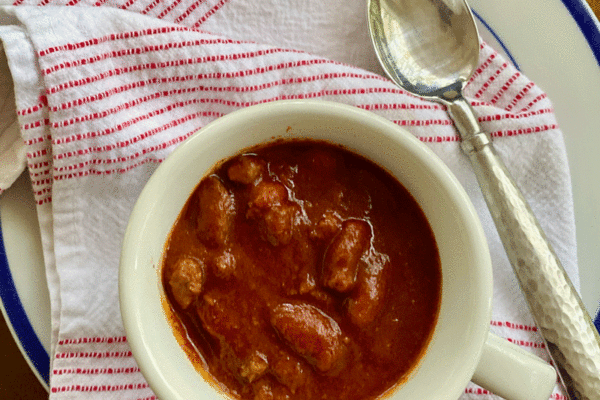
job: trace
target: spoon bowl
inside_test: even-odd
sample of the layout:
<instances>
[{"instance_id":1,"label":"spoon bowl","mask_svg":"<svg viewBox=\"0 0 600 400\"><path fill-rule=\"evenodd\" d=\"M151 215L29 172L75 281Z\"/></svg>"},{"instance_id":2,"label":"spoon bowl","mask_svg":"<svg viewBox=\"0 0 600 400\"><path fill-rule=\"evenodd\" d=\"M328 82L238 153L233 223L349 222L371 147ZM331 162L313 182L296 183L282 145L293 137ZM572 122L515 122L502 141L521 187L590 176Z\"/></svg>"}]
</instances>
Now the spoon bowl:
<instances>
[{"instance_id":1,"label":"spoon bowl","mask_svg":"<svg viewBox=\"0 0 600 400\"><path fill-rule=\"evenodd\" d=\"M395 83L409 91L423 97L451 101L457 97L470 77L478 66L479 54L479 36L471 11L464 0L443 1L439 0L416 1L408 0L370 0L368 8L370 33L377 56L386 73Z\"/></svg>"}]
</instances>

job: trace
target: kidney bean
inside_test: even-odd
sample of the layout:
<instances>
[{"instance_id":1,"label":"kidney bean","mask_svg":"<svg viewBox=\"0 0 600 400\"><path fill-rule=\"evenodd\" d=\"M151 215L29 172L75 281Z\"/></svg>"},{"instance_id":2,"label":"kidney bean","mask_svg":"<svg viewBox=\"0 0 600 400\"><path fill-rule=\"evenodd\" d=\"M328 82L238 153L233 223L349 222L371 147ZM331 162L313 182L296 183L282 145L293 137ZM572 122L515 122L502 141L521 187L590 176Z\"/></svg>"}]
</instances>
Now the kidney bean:
<instances>
[{"instance_id":1,"label":"kidney bean","mask_svg":"<svg viewBox=\"0 0 600 400\"><path fill-rule=\"evenodd\" d=\"M284 303L275 307L271 314L271 323L280 336L292 349L320 371L333 375L337 374L344 364L348 349L344 342L344 337L338 324L330 317L312 305L300 303L298 304Z\"/></svg>"},{"instance_id":2,"label":"kidney bean","mask_svg":"<svg viewBox=\"0 0 600 400\"><path fill-rule=\"evenodd\" d=\"M199 234L202 241L209 247L216 247L224 245L228 241L232 227L233 218L235 214L235 206L233 198L223 184L218 178L211 176L202 181L198 191L198 201L199 209L197 223Z\"/></svg>"},{"instance_id":3,"label":"kidney bean","mask_svg":"<svg viewBox=\"0 0 600 400\"><path fill-rule=\"evenodd\" d=\"M390 269L386 266L389 262L389 257L375 252L369 256L368 262L362 264L358 271L356 286L349 296L347 307L347 311L351 321L359 327L364 328L371 324L375 319L383 307L385 294L386 272Z\"/></svg>"},{"instance_id":4,"label":"kidney bean","mask_svg":"<svg viewBox=\"0 0 600 400\"><path fill-rule=\"evenodd\" d=\"M343 222L341 230L333 239L326 251L323 264L323 275L322 279L325 286L340 292L346 292L352 289L356 285L356 280L358 263L362 255L369 246L371 235L371 230L369 225L366 221L351 219Z\"/></svg>"}]
</instances>

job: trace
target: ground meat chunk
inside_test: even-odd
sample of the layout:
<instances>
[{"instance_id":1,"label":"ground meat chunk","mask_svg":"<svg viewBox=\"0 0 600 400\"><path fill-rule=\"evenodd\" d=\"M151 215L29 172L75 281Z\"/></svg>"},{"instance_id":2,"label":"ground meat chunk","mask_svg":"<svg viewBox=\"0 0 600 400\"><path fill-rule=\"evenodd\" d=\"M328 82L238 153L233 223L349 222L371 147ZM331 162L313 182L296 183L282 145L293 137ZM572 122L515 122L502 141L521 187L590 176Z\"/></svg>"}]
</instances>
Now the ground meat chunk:
<instances>
[{"instance_id":1,"label":"ground meat chunk","mask_svg":"<svg viewBox=\"0 0 600 400\"><path fill-rule=\"evenodd\" d=\"M261 178L266 168L265 163L262 159L252 155L242 155L232 162L227 171L228 178L232 181L244 184L253 184L260 178Z\"/></svg>"},{"instance_id":2,"label":"ground meat chunk","mask_svg":"<svg viewBox=\"0 0 600 400\"><path fill-rule=\"evenodd\" d=\"M375 252L369 256L368 262L360 266L357 279L357 283L349 298L347 305L347 310L351 321L359 327L363 328L371 324L375 319L381 310L384 303L386 275L386 271L388 271L389 258L379 253Z\"/></svg>"},{"instance_id":3,"label":"ground meat chunk","mask_svg":"<svg viewBox=\"0 0 600 400\"><path fill-rule=\"evenodd\" d=\"M169 283L173 296L179 305L185 310L202 291L205 277L205 273L203 264L199 259L185 257L177 261L174 267Z\"/></svg>"},{"instance_id":4,"label":"ground meat chunk","mask_svg":"<svg viewBox=\"0 0 600 400\"><path fill-rule=\"evenodd\" d=\"M297 389L305 385L307 377L301 362L293 356L282 351L272 366L272 373L279 382L284 385L294 394L296 393Z\"/></svg>"},{"instance_id":5,"label":"ground meat chunk","mask_svg":"<svg viewBox=\"0 0 600 400\"><path fill-rule=\"evenodd\" d=\"M348 349L344 342L344 337L338 324L330 317L312 305L301 303L294 304L288 303L282 303L274 308L271 314L271 323L280 336L296 353L304 358L318 370L331 375L337 374L343 366L346 360Z\"/></svg>"},{"instance_id":6,"label":"ground meat chunk","mask_svg":"<svg viewBox=\"0 0 600 400\"><path fill-rule=\"evenodd\" d=\"M242 365L240 368L240 376L247 380L248 382L252 382L259 378L265 374L269 366L269 364L265 355L257 351L255 351Z\"/></svg>"},{"instance_id":7,"label":"ground meat chunk","mask_svg":"<svg viewBox=\"0 0 600 400\"><path fill-rule=\"evenodd\" d=\"M214 258L212 262L213 268L214 273L217 277L225 279L230 278L234 275L236 267L236 259L231 251L226 250L222 253L218 255Z\"/></svg>"},{"instance_id":8,"label":"ground meat chunk","mask_svg":"<svg viewBox=\"0 0 600 400\"><path fill-rule=\"evenodd\" d=\"M251 192L249 205L251 209L264 210L284 204L288 199L288 193L286 188L281 182L267 181L263 181L253 188Z\"/></svg>"},{"instance_id":9,"label":"ground meat chunk","mask_svg":"<svg viewBox=\"0 0 600 400\"><path fill-rule=\"evenodd\" d=\"M323 215L316 223L313 229L310 234L313 239L323 240L327 240L332 238L341 228L342 221L340 217L335 213L330 211L326 211Z\"/></svg>"},{"instance_id":10,"label":"ground meat chunk","mask_svg":"<svg viewBox=\"0 0 600 400\"><path fill-rule=\"evenodd\" d=\"M288 244L292 236L295 218L298 212L298 206L294 203L289 201L286 187L282 184L278 182L262 181L252 190L247 213L247 217L258 222L260 233L264 239L274 246L282 244Z\"/></svg>"},{"instance_id":11,"label":"ground meat chunk","mask_svg":"<svg viewBox=\"0 0 600 400\"><path fill-rule=\"evenodd\" d=\"M265 379L262 379L254 383L254 400L287 400L291 399L291 393L284 387L280 385L273 385L270 381Z\"/></svg>"},{"instance_id":12,"label":"ground meat chunk","mask_svg":"<svg viewBox=\"0 0 600 400\"><path fill-rule=\"evenodd\" d=\"M275 398L272 389L271 385L267 382L261 382L255 386L254 393L254 400L274 400Z\"/></svg>"},{"instance_id":13,"label":"ground meat chunk","mask_svg":"<svg viewBox=\"0 0 600 400\"><path fill-rule=\"evenodd\" d=\"M286 204L288 205L277 206L267 211L264 215L261 226L261 231L268 242L273 246L284 245L289 243L293 234L294 221L297 213L297 208L291 204Z\"/></svg>"},{"instance_id":14,"label":"ground meat chunk","mask_svg":"<svg viewBox=\"0 0 600 400\"><path fill-rule=\"evenodd\" d=\"M233 198L223 184L217 177L212 176L203 180L198 190L198 204L199 208L197 224L201 241L210 247L216 247L224 245L228 241L232 226L233 218L235 214L235 206Z\"/></svg>"},{"instance_id":15,"label":"ground meat chunk","mask_svg":"<svg viewBox=\"0 0 600 400\"><path fill-rule=\"evenodd\" d=\"M369 246L371 235L371 230L369 225L366 221L351 219L343 222L341 230L333 239L326 251L323 263L323 285L339 292L346 292L352 289L356 283L356 279L358 263L362 255Z\"/></svg>"}]
</instances>

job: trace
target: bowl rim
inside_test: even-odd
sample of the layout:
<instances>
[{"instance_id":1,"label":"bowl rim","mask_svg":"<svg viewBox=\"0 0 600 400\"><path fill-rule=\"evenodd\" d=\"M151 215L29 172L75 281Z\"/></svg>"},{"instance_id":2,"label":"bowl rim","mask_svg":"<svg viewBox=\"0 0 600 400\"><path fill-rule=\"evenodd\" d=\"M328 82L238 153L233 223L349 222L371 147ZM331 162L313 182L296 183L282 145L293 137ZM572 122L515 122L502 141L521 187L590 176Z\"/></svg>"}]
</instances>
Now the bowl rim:
<instances>
[{"instance_id":1,"label":"bowl rim","mask_svg":"<svg viewBox=\"0 0 600 400\"><path fill-rule=\"evenodd\" d=\"M172 388L165 387L162 377L154 371L155 362L150 355L144 338L140 336L141 321L138 309L134 308L134 301L130 287L136 271L140 266L137 256L144 246L139 246L148 221L148 211L152 193L164 180L169 178L170 170L177 166L181 158L194 153L199 145L217 136L229 126L262 118L272 118L290 111L304 115L351 119L360 124L368 124L381 130L381 134L387 135L400 133L403 137L402 144L412 152L418 154L420 159L443 176L444 183L464 208L464 214L475 239L481 248L477 256L482 265L478 270L478 282L482 284L474 289L478 291L476 295L482 302L474 305L474 311L485 324L471 327L474 336L472 363L460 372L460 379L448 383L448 399L458 397L465 387L473 374L489 329L489 322L491 315L492 283L491 261L482 227L474 207L464 189L452 172L436 154L418 139L402 128L381 116L349 105L321 100L282 100L249 107L232 112L211 122L194 134L172 152L159 166L149 179L135 204L129 220L123 241L119 271L119 298L124 328L135 359L142 373L159 398L169 399Z\"/></svg>"}]
</instances>

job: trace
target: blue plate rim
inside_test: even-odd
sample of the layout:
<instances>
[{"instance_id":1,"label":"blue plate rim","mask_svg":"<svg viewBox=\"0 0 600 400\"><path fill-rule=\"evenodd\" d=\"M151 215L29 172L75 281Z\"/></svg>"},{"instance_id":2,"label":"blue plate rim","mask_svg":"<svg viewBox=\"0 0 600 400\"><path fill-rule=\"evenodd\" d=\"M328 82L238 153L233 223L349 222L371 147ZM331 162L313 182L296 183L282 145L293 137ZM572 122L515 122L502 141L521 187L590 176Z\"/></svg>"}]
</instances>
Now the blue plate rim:
<instances>
[{"instance_id":1,"label":"blue plate rim","mask_svg":"<svg viewBox=\"0 0 600 400\"><path fill-rule=\"evenodd\" d=\"M14 333L19 339L20 344L26 356L37 372L39 378L44 382L47 389L49 385L49 375L50 359L48 354L34 330L21 301L13 279L6 254L6 250L4 246L4 240L2 232L2 225L0 219L0 299L7 322Z\"/></svg>"}]
</instances>

